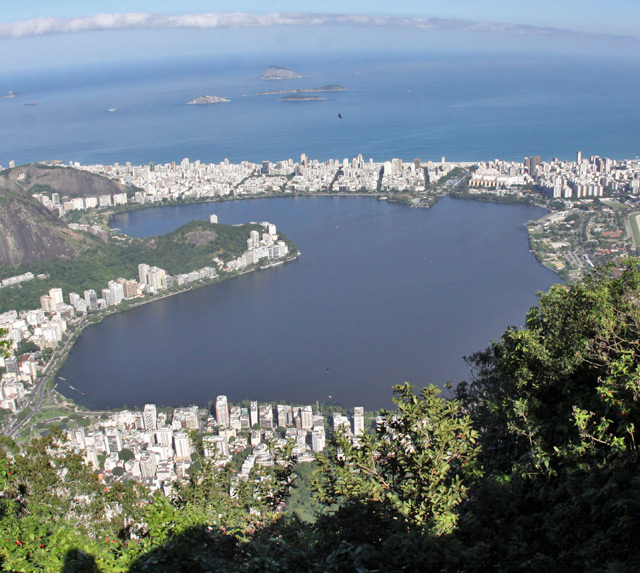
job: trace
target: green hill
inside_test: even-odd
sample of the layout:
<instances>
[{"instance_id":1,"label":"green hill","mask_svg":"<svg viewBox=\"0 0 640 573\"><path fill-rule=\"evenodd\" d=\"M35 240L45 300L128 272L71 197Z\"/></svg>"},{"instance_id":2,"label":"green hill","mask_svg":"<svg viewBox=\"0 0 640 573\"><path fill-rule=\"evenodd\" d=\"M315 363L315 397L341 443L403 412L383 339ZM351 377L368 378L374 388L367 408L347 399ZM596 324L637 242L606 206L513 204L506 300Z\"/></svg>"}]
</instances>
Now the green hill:
<instances>
[{"instance_id":1,"label":"green hill","mask_svg":"<svg viewBox=\"0 0 640 573\"><path fill-rule=\"evenodd\" d=\"M145 263L165 269L170 275L184 273L207 266L215 266L213 260L216 256L226 262L241 255L246 249L246 242L252 229L263 233L264 228L257 224L234 226L197 221L193 221L166 235L141 239L120 235L105 244L81 232L85 250L72 259L40 261L16 266L0 265L0 278L29 272L48 275L47 280L35 280L0 289L0 311L39 308L39 297L54 287L62 288L64 293L75 292L81 293L86 289L99 290L106 287L108 281L119 277L136 278L138 271L138 264ZM292 251L298 250L288 238L280 234Z\"/></svg>"}]
</instances>

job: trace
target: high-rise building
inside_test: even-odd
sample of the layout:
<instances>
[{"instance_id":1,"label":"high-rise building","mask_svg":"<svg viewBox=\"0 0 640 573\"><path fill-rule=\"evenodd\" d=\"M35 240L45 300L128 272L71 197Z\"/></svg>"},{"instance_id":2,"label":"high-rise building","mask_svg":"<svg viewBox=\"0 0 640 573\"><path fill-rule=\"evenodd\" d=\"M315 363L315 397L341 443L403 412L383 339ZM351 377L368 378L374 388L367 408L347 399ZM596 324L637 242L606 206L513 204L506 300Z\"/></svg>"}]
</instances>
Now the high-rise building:
<instances>
[{"instance_id":1,"label":"high-rise building","mask_svg":"<svg viewBox=\"0 0 640 573\"><path fill-rule=\"evenodd\" d=\"M535 168L540 165L542 161L540 156L532 156L526 157L524 163L529 175L533 177L535 174Z\"/></svg>"},{"instance_id":2,"label":"high-rise building","mask_svg":"<svg viewBox=\"0 0 640 573\"><path fill-rule=\"evenodd\" d=\"M284 428L288 427L291 423L293 418L292 413L292 407L288 405L277 405L277 426Z\"/></svg>"},{"instance_id":3,"label":"high-rise building","mask_svg":"<svg viewBox=\"0 0 640 573\"><path fill-rule=\"evenodd\" d=\"M269 429L273 429L273 409L271 404L267 404L259 406L259 423L261 428Z\"/></svg>"},{"instance_id":4,"label":"high-rise building","mask_svg":"<svg viewBox=\"0 0 640 573\"><path fill-rule=\"evenodd\" d=\"M123 448L123 444L121 432L119 428L111 427L105 429L105 438L109 452L114 453L120 452Z\"/></svg>"},{"instance_id":5,"label":"high-rise building","mask_svg":"<svg viewBox=\"0 0 640 573\"><path fill-rule=\"evenodd\" d=\"M219 395L216 399L216 403L215 407L216 413L216 420L218 425L225 428L229 426L230 419L227 398L225 395Z\"/></svg>"},{"instance_id":6,"label":"high-rise building","mask_svg":"<svg viewBox=\"0 0 640 573\"><path fill-rule=\"evenodd\" d=\"M142 263L138 265L138 281L139 283L144 285L148 284L148 273L150 268L148 264Z\"/></svg>"},{"instance_id":7,"label":"high-rise building","mask_svg":"<svg viewBox=\"0 0 640 573\"><path fill-rule=\"evenodd\" d=\"M144 428L145 430L155 432L157 428L157 410L155 404L146 404L144 407L143 414Z\"/></svg>"},{"instance_id":8,"label":"high-rise building","mask_svg":"<svg viewBox=\"0 0 640 573\"><path fill-rule=\"evenodd\" d=\"M113 304L118 305L125 297L124 286L117 281L109 281L108 286L109 289L113 298Z\"/></svg>"},{"instance_id":9,"label":"high-rise building","mask_svg":"<svg viewBox=\"0 0 640 573\"><path fill-rule=\"evenodd\" d=\"M174 446L176 454L176 459L189 459L192 453L192 449L189 437L187 433L183 432L176 432L174 435Z\"/></svg>"},{"instance_id":10,"label":"high-rise building","mask_svg":"<svg viewBox=\"0 0 640 573\"><path fill-rule=\"evenodd\" d=\"M340 430L340 428L344 428L347 434L351 434L351 426L349 418L340 413L335 412L333 415L333 428L336 432Z\"/></svg>"},{"instance_id":11,"label":"high-rise building","mask_svg":"<svg viewBox=\"0 0 640 573\"><path fill-rule=\"evenodd\" d=\"M258 425L259 421L258 405L257 401L251 401L250 406L250 424L252 429L257 423Z\"/></svg>"},{"instance_id":12,"label":"high-rise building","mask_svg":"<svg viewBox=\"0 0 640 573\"><path fill-rule=\"evenodd\" d=\"M165 270L154 266L149 268L147 274L147 284L151 287L157 291L163 289L163 279L166 274Z\"/></svg>"},{"instance_id":13,"label":"high-rise building","mask_svg":"<svg viewBox=\"0 0 640 573\"><path fill-rule=\"evenodd\" d=\"M95 290L89 289L84 291L84 299L87 306L89 310L94 311L98 310L97 296Z\"/></svg>"},{"instance_id":14,"label":"high-rise building","mask_svg":"<svg viewBox=\"0 0 640 573\"><path fill-rule=\"evenodd\" d=\"M64 304L62 288L53 288L49 290L49 295L54 301L56 308L58 304Z\"/></svg>"},{"instance_id":15,"label":"high-rise building","mask_svg":"<svg viewBox=\"0 0 640 573\"><path fill-rule=\"evenodd\" d=\"M219 436L207 436L203 438L203 446L205 457L213 457L219 460L226 461L230 454L228 441L223 436L217 435Z\"/></svg>"},{"instance_id":16,"label":"high-rise building","mask_svg":"<svg viewBox=\"0 0 640 573\"><path fill-rule=\"evenodd\" d=\"M47 295L42 295L40 298L41 307L44 312L51 313L55 312L56 308L55 301L51 296Z\"/></svg>"},{"instance_id":17,"label":"high-rise building","mask_svg":"<svg viewBox=\"0 0 640 573\"><path fill-rule=\"evenodd\" d=\"M138 293L138 282L134 279L128 279L130 280L122 279L118 279L118 282L123 285L124 291L124 299L130 299L136 297Z\"/></svg>"},{"instance_id":18,"label":"high-rise building","mask_svg":"<svg viewBox=\"0 0 640 573\"><path fill-rule=\"evenodd\" d=\"M170 447L172 445L173 435L173 430L169 427L164 427L158 429L155 434L155 438L157 443L161 445Z\"/></svg>"},{"instance_id":19,"label":"high-rise building","mask_svg":"<svg viewBox=\"0 0 640 573\"><path fill-rule=\"evenodd\" d=\"M318 426L313 428L312 433L312 448L314 452L319 452L323 450L325 446L326 441L326 437L324 427Z\"/></svg>"},{"instance_id":20,"label":"high-rise building","mask_svg":"<svg viewBox=\"0 0 640 573\"><path fill-rule=\"evenodd\" d=\"M301 410L301 425L302 429L309 430L313 429L313 411L311 406L304 406Z\"/></svg>"},{"instance_id":21,"label":"high-rise building","mask_svg":"<svg viewBox=\"0 0 640 573\"><path fill-rule=\"evenodd\" d=\"M114 304L114 299L110 289L106 288L108 289L101 289L101 296L103 300L104 300L107 307L113 306Z\"/></svg>"},{"instance_id":22,"label":"high-rise building","mask_svg":"<svg viewBox=\"0 0 640 573\"><path fill-rule=\"evenodd\" d=\"M364 432L364 407L354 407L354 434L356 437L362 435Z\"/></svg>"},{"instance_id":23,"label":"high-rise building","mask_svg":"<svg viewBox=\"0 0 640 573\"><path fill-rule=\"evenodd\" d=\"M154 478L156 473L157 465L156 457L154 454L147 451L141 452L140 463L140 467L143 478L150 479Z\"/></svg>"}]
</instances>

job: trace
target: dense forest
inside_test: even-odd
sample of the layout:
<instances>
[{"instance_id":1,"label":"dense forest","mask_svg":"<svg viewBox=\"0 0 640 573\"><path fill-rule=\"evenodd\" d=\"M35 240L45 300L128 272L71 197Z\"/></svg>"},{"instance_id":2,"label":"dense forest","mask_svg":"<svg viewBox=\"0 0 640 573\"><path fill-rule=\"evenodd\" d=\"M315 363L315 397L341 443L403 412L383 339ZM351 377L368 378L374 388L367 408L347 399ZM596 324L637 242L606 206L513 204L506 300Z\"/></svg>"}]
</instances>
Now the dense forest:
<instances>
[{"instance_id":1,"label":"dense forest","mask_svg":"<svg viewBox=\"0 0 640 573\"><path fill-rule=\"evenodd\" d=\"M553 286L528 313L523 328L511 328L485 350L468 358L473 376L446 399L435 386L416 391L407 384L394 388L396 410L384 413L383 421L354 444L345 434L335 434L316 462L314 473L307 481L287 451L280 452L281 465L255 471L246 482L235 482L229 467L216 471L204 457L170 495L150 494L144 486L127 481L107 488L75 455L64 451L62 433L55 431L21 448L5 438L0 453L0 558L6 571L350 571L637 571L640 560L640 477L638 459L640 408L640 261L629 260L623 269L601 268L576 284ZM282 508L308 487L314 497L316 512L304 519Z\"/></svg>"}]
</instances>

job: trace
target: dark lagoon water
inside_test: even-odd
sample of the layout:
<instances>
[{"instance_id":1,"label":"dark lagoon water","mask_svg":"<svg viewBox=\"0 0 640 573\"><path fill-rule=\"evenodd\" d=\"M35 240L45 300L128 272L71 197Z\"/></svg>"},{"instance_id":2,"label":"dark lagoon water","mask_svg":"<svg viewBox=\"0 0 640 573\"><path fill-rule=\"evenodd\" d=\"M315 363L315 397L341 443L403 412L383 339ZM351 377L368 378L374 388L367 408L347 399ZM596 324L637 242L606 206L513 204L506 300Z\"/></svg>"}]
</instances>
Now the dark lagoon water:
<instances>
[{"instance_id":1,"label":"dark lagoon water","mask_svg":"<svg viewBox=\"0 0 640 573\"><path fill-rule=\"evenodd\" d=\"M101 324L85 330L59 375L80 391L76 393L60 382L59 390L86 406L97 408L143 405L148 402L166 405L205 404L224 393L233 401L248 399L310 403L317 400L373 409L390 405L391 386L406 380L417 386L458 382L469 375L463 356L484 348L510 325L522 325L527 309L536 302L536 292L558 281L556 275L539 265L528 249L525 222L543 215L541 208L499 205L443 199L430 210L411 209L366 198L332 198L322 197L254 200L147 209L118 216L113 225L138 237L165 233L195 218L205 219L214 211L225 224L268 220L292 237L303 253L295 262L162 300L105 319Z\"/></svg>"}]
</instances>

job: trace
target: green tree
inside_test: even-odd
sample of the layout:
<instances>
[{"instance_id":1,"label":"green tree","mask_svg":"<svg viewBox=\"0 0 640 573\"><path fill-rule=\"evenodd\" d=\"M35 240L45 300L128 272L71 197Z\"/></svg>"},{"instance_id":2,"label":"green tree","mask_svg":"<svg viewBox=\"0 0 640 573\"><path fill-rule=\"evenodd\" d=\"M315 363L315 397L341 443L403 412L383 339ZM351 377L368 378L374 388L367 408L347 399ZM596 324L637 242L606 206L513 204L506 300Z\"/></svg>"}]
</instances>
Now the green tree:
<instances>
[{"instance_id":1,"label":"green tree","mask_svg":"<svg viewBox=\"0 0 640 573\"><path fill-rule=\"evenodd\" d=\"M607 266L571 286L557 285L539 297L539 304L530 310L524 328L507 330L499 341L469 359L476 372L472 383L459 387L458 396L481 428L482 466L486 476L467 513L468 539L479 550L478 539L483 539L490 552L502 545L503 566L553 566L568 568L606 568L628 563L631 554L640 559L638 530L640 482L638 474L638 424L640 420L640 262L630 259L619 272ZM502 502L494 508L496 495ZM491 524L485 517L491 513Z\"/></svg>"},{"instance_id":2,"label":"green tree","mask_svg":"<svg viewBox=\"0 0 640 573\"><path fill-rule=\"evenodd\" d=\"M9 356L9 350L11 346L11 340L7 338L8 330L0 328L0 356L7 357Z\"/></svg>"},{"instance_id":3,"label":"green tree","mask_svg":"<svg viewBox=\"0 0 640 573\"><path fill-rule=\"evenodd\" d=\"M330 505L356 500L375 503L392 510L411 523L421 527L430 533L440 535L451 532L456 526L460 504L466 498L477 455L476 434L469 416L463 413L457 401L443 399L438 388L429 386L416 395L409 384L395 386L396 412L383 412L384 423L378 426L375 434L367 432L357 440L351 440L343 431L334 435L325 451L318 456L318 467L314 487L321 502Z\"/></svg>"}]
</instances>

